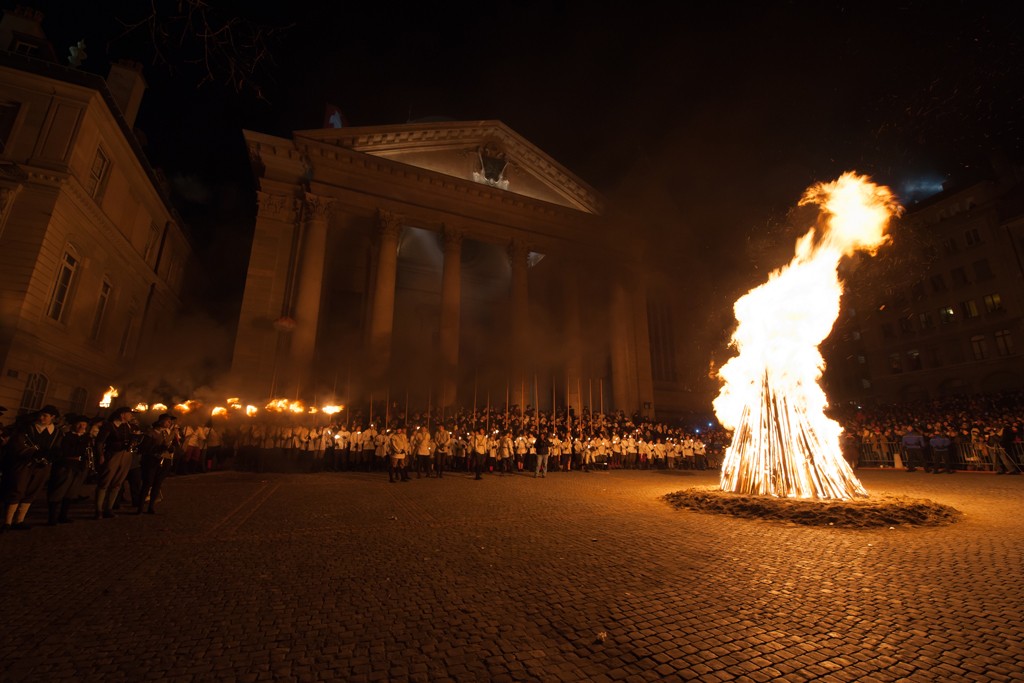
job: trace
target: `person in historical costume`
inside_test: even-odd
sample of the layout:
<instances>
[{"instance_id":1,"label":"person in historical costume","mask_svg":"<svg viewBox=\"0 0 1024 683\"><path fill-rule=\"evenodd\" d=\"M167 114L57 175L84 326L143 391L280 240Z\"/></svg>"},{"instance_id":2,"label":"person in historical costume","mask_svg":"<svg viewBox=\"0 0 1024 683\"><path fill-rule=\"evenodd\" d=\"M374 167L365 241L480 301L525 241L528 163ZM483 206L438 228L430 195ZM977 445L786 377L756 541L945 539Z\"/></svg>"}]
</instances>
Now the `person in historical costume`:
<instances>
[{"instance_id":1,"label":"person in historical costume","mask_svg":"<svg viewBox=\"0 0 1024 683\"><path fill-rule=\"evenodd\" d=\"M95 519L116 517L113 508L123 483L127 477L132 464L133 454L137 449L142 436L134 422L134 413L131 408L122 407L115 410L101 428L96 443L97 481L95 499Z\"/></svg>"},{"instance_id":2,"label":"person in historical costume","mask_svg":"<svg viewBox=\"0 0 1024 683\"><path fill-rule=\"evenodd\" d=\"M142 514L144 510L150 514L155 514L157 501L159 502L163 482L172 470L176 452L180 446L180 439L175 426L176 417L168 412L160 415L147 432L140 447L141 459L142 485L136 508L136 514Z\"/></svg>"},{"instance_id":3,"label":"person in historical costume","mask_svg":"<svg viewBox=\"0 0 1024 683\"><path fill-rule=\"evenodd\" d=\"M33 500L49 479L53 462L59 457L63 433L55 424L60 412L51 404L40 409L32 422L17 430L11 439L5 458L3 478L4 519L1 530L26 530L31 527L25 519Z\"/></svg>"},{"instance_id":4,"label":"person in historical costume","mask_svg":"<svg viewBox=\"0 0 1024 683\"><path fill-rule=\"evenodd\" d=\"M447 465L447 460L452 451L453 439L451 433L445 425L440 425L436 431L433 438L435 446L433 467L438 478L442 478L445 469Z\"/></svg>"},{"instance_id":5,"label":"person in historical costume","mask_svg":"<svg viewBox=\"0 0 1024 683\"><path fill-rule=\"evenodd\" d=\"M67 417L65 421L69 428L63 437L59 454L53 465L47 492L49 524L71 523L69 512L80 487L84 482L94 459L93 443L94 439L90 431L89 417L72 415Z\"/></svg>"},{"instance_id":6,"label":"person in historical costume","mask_svg":"<svg viewBox=\"0 0 1024 683\"><path fill-rule=\"evenodd\" d=\"M398 481L409 482L406 460L410 450L410 444L404 427L398 427L387 438L385 447L390 460L389 481L393 483Z\"/></svg>"}]
</instances>

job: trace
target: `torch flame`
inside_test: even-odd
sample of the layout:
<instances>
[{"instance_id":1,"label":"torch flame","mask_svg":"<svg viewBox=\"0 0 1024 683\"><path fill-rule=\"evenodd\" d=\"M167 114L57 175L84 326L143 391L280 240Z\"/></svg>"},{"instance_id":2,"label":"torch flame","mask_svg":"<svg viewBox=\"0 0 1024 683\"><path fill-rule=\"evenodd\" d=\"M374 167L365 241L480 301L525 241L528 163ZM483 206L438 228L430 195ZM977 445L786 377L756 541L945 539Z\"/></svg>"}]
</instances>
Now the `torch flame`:
<instances>
[{"instance_id":1,"label":"torch flame","mask_svg":"<svg viewBox=\"0 0 1024 683\"><path fill-rule=\"evenodd\" d=\"M738 325L731 342L739 354L722 366L719 375L725 382L713 406L720 422L735 432L722 467L721 489L732 492L783 497L847 499L867 494L842 455L839 438L843 428L823 414L829 403L818 382L825 364L817 346L828 336L838 315L842 287L837 270L841 258L860 250L873 253L890 239L885 233L890 217L902 211L889 189L872 183L868 178L848 172L835 181L808 188L800 203L819 205L821 213L821 235L812 229L797 241L795 256L789 265L771 273L768 281L745 294L733 305Z\"/></svg>"},{"instance_id":2,"label":"torch flame","mask_svg":"<svg viewBox=\"0 0 1024 683\"><path fill-rule=\"evenodd\" d=\"M301 402L296 400L294 401L284 398L270 400L265 407L266 410L274 412L282 412L303 413L307 411Z\"/></svg>"},{"instance_id":3,"label":"torch flame","mask_svg":"<svg viewBox=\"0 0 1024 683\"><path fill-rule=\"evenodd\" d=\"M166 412L168 408L165 404L159 403L154 403L151 408L155 411Z\"/></svg>"},{"instance_id":4,"label":"torch flame","mask_svg":"<svg viewBox=\"0 0 1024 683\"><path fill-rule=\"evenodd\" d=\"M329 415L333 415L340 412L344 410L344 406L338 405L327 405L322 407L322 412Z\"/></svg>"},{"instance_id":5,"label":"torch flame","mask_svg":"<svg viewBox=\"0 0 1024 683\"><path fill-rule=\"evenodd\" d=\"M102 398L98 405L103 408L109 408L111 404L112 399L119 396L119 391L115 388L110 385L108 391L104 393Z\"/></svg>"},{"instance_id":6,"label":"torch flame","mask_svg":"<svg viewBox=\"0 0 1024 683\"><path fill-rule=\"evenodd\" d=\"M149 409L149 405L143 402L139 402L133 409L137 412L147 412Z\"/></svg>"},{"instance_id":7,"label":"torch flame","mask_svg":"<svg viewBox=\"0 0 1024 683\"><path fill-rule=\"evenodd\" d=\"M221 406L217 406L211 409L211 416L217 417L220 416L227 416L227 408Z\"/></svg>"},{"instance_id":8,"label":"torch flame","mask_svg":"<svg viewBox=\"0 0 1024 683\"><path fill-rule=\"evenodd\" d=\"M247 405L245 409L246 415L250 417L254 416L258 411L258 407L251 405Z\"/></svg>"}]
</instances>

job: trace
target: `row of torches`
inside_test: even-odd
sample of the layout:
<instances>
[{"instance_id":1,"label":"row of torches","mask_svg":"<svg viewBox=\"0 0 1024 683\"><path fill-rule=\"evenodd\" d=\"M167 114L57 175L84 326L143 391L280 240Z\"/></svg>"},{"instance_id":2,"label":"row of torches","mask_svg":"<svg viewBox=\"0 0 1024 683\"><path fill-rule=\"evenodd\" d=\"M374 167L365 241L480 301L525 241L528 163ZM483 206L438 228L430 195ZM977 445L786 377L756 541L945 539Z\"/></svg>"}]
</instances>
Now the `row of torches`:
<instances>
[{"instance_id":1,"label":"row of torches","mask_svg":"<svg viewBox=\"0 0 1024 683\"><path fill-rule=\"evenodd\" d=\"M306 406L300 401L281 398L272 400L263 407L265 411L277 413L310 414L319 414L334 415L346 409L343 405L325 405L319 408L315 406ZM162 403L139 403L132 409L138 412L164 412L173 411L182 414L196 413L203 409L203 404L196 400L188 400L170 407ZM249 417L255 416L260 410L257 406L249 404L243 405L239 398L227 398L224 406L215 406L210 409L210 417L226 417L231 413L244 414ZM113 398L119 397L119 390L111 385L98 404L102 408L110 408Z\"/></svg>"}]
</instances>

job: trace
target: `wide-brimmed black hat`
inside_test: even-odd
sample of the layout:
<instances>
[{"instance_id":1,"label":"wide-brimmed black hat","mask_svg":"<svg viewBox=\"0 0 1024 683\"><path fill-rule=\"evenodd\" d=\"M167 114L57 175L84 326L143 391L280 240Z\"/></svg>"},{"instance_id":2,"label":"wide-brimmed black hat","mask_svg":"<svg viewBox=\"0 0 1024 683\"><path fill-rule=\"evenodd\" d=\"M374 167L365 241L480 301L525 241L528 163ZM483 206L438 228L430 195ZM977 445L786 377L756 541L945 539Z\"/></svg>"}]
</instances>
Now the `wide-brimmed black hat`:
<instances>
[{"instance_id":1,"label":"wide-brimmed black hat","mask_svg":"<svg viewBox=\"0 0 1024 683\"><path fill-rule=\"evenodd\" d=\"M133 414L135 411L131 408L127 406L122 406L113 410L110 414L111 419L115 418L123 414L128 413Z\"/></svg>"},{"instance_id":2,"label":"wide-brimmed black hat","mask_svg":"<svg viewBox=\"0 0 1024 683\"><path fill-rule=\"evenodd\" d=\"M59 418L60 416L59 410L53 405L45 405L37 412L48 414L55 418Z\"/></svg>"},{"instance_id":3,"label":"wide-brimmed black hat","mask_svg":"<svg viewBox=\"0 0 1024 683\"><path fill-rule=\"evenodd\" d=\"M173 421L177 420L176 416L170 413L163 413L158 416L156 421L158 423L166 419L169 419Z\"/></svg>"}]
</instances>

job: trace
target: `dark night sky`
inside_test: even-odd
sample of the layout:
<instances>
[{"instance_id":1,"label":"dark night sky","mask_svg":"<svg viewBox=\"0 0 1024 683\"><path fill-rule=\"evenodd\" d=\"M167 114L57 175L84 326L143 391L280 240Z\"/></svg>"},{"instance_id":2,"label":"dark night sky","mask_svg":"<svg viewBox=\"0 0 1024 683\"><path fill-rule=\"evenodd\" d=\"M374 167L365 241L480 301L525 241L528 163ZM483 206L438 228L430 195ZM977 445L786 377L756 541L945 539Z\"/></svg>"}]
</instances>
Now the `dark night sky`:
<instances>
[{"instance_id":1,"label":"dark night sky","mask_svg":"<svg viewBox=\"0 0 1024 683\"><path fill-rule=\"evenodd\" d=\"M238 285L248 248L237 237L250 231L254 200L240 128L280 134L321 125L325 101L340 105L352 125L392 124L428 116L501 120L613 199L663 227L649 236L653 242L678 238L714 274L746 271L736 241L780 218L807 185L853 168L873 175L908 198L911 182L935 183L983 168L994 149L1020 159L1024 116L1024 27L1009 2L708 3L708 7L665 9L658 3L537 2L501 3L318 3L211 2L216 12L286 29L272 45L273 66L259 75L265 101L217 82L196 87L202 72L181 63L181 53L171 53L177 72L153 63L144 32L118 38L118 19L135 19L150 3L120 1L71 4L54 0L34 4L48 15L44 25L59 54L84 35L91 55L84 68L104 74L112 57L133 57L145 63L150 88L137 124L146 133L148 155L174 180L179 205L205 254L221 260L221 280ZM235 268L224 253L242 254ZM176 7L176 1L157 0L157 6Z\"/></svg>"}]
</instances>

